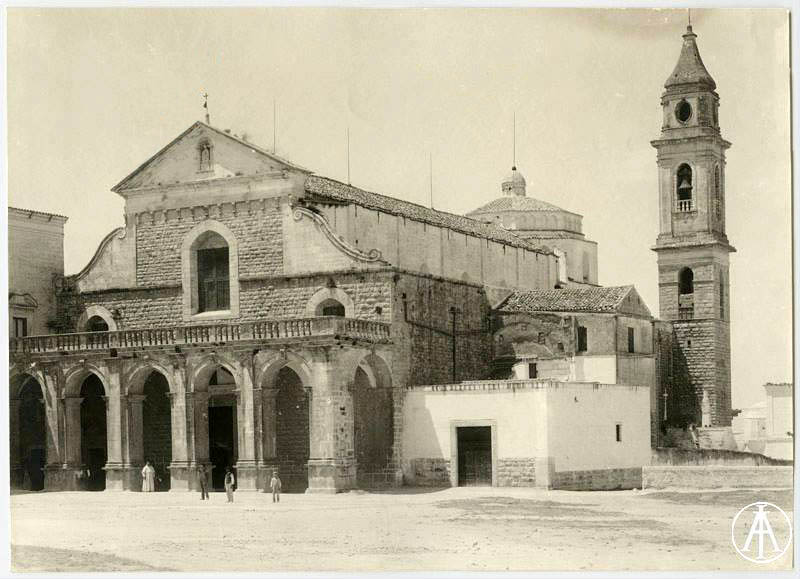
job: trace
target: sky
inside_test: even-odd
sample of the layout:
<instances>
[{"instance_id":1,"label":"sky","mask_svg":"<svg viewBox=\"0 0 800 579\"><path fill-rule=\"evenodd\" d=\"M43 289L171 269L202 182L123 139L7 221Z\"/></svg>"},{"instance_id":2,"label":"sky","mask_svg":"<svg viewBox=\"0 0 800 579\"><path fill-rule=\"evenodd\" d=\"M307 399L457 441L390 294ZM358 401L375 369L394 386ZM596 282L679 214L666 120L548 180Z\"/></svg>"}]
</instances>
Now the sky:
<instances>
[{"instance_id":1,"label":"sky","mask_svg":"<svg viewBox=\"0 0 800 579\"><path fill-rule=\"evenodd\" d=\"M76 273L89 262L103 236L123 223L123 200L109 189L204 114L202 93L208 92L211 123L270 149L275 135L278 154L321 175L347 180L347 131L350 135L350 176L354 186L429 205L431 157L434 207L462 214L500 196L500 184L513 162L513 119L516 115L516 164L528 181L528 195L584 215L584 233L597 243L601 285L634 284L654 315L658 315L656 254L650 250L659 231L656 153L649 143L660 135L662 86L677 61L687 20L684 10L530 9L412 9L390 10L308 8L164 9L8 9L8 204L65 215L65 272ZM728 151L726 173L727 235L738 251L731 256L732 397L735 409L761 401L765 381L791 381L792 343L789 19L786 10L693 9L692 22L703 61L718 85L722 135L734 144Z\"/></svg>"}]
</instances>

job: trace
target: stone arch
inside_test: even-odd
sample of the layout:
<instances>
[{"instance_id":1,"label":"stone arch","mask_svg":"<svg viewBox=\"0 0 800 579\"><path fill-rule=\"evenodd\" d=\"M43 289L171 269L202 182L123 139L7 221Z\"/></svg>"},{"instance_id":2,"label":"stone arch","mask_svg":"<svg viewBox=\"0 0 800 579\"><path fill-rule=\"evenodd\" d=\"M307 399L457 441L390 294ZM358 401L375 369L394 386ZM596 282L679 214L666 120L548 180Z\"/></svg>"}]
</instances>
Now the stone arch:
<instances>
[{"instance_id":1,"label":"stone arch","mask_svg":"<svg viewBox=\"0 0 800 579\"><path fill-rule=\"evenodd\" d=\"M257 380L262 389L262 411L264 462L269 468L278 470L284 487L288 491L304 492L309 486L308 463L310 458L311 426L311 366L303 357L295 353L286 352L264 356L261 362Z\"/></svg>"},{"instance_id":2,"label":"stone arch","mask_svg":"<svg viewBox=\"0 0 800 579\"><path fill-rule=\"evenodd\" d=\"M80 390L85 380L92 374L98 378L103 388L105 397L109 395L109 388L108 381L103 371L98 365L87 363L75 366L67 370L65 377L65 388L64 392L66 397L80 397Z\"/></svg>"},{"instance_id":3,"label":"stone arch","mask_svg":"<svg viewBox=\"0 0 800 579\"><path fill-rule=\"evenodd\" d=\"M208 383L212 375L217 369L222 368L228 371L233 377L238 385L241 381L240 368L238 363L221 353L214 353L216 354L204 356L192 368L190 381L191 391L196 392L204 392L208 390Z\"/></svg>"},{"instance_id":4,"label":"stone arch","mask_svg":"<svg viewBox=\"0 0 800 579\"><path fill-rule=\"evenodd\" d=\"M128 371L123 380L125 387L125 393L128 395L142 395L145 382L149 377L152 372L157 372L164 376L169 387L169 392L176 392L172 378L172 372L160 363L156 361L146 359L136 365Z\"/></svg>"},{"instance_id":5,"label":"stone arch","mask_svg":"<svg viewBox=\"0 0 800 579\"><path fill-rule=\"evenodd\" d=\"M361 359L355 368L351 390L353 407L353 444L356 463L356 479L361 488L390 485L394 482L393 460L394 456L394 402L390 367L383 358L376 354L368 354Z\"/></svg>"},{"instance_id":6,"label":"stone arch","mask_svg":"<svg viewBox=\"0 0 800 579\"><path fill-rule=\"evenodd\" d=\"M324 288L319 290L308 299L305 310L305 317L317 317L322 315L322 309L324 305L332 300L342 305L344 309L344 317L355 317L354 312L354 302L346 292L339 288Z\"/></svg>"},{"instance_id":7,"label":"stone arch","mask_svg":"<svg viewBox=\"0 0 800 579\"><path fill-rule=\"evenodd\" d=\"M9 393L10 397L9 418L11 476L10 481L12 488L20 488L36 491L44 489L45 483L44 467L47 461L47 421L46 416L47 400L44 382L35 371L29 372L14 373L9 382Z\"/></svg>"},{"instance_id":8,"label":"stone arch","mask_svg":"<svg viewBox=\"0 0 800 579\"><path fill-rule=\"evenodd\" d=\"M78 320L77 327L77 332L85 332L90 331L89 327L89 323L92 318L99 317L105 322L108 327L108 331L117 331L118 329L117 324L111 312L105 307L97 305L91 305L82 312Z\"/></svg>"},{"instance_id":9,"label":"stone arch","mask_svg":"<svg viewBox=\"0 0 800 579\"><path fill-rule=\"evenodd\" d=\"M216 220L208 219L198 224L185 235L181 247L181 262L183 297L183 317L185 321L190 321L201 315L203 319L216 319L238 317L239 313L239 284L238 257L239 243L232 231L224 224ZM219 235L227 245L228 253L229 310L224 310L202 313L198 313L199 305L199 296L197 284L197 245L202 242L204 234L213 233Z\"/></svg>"}]
</instances>

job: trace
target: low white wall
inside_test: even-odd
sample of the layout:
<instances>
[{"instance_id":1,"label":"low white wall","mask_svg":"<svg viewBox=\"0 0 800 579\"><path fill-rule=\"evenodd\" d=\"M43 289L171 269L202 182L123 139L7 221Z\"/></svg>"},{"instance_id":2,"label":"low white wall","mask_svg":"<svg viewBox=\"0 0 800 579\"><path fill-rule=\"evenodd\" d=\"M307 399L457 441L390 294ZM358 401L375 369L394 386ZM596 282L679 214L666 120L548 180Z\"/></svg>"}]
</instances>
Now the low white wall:
<instances>
[{"instance_id":1,"label":"low white wall","mask_svg":"<svg viewBox=\"0 0 800 579\"><path fill-rule=\"evenodd\" d=\"M495 421L497 458L553 458L556 471L640 467L650 463L650 388L643 386L612 385L584 383L522 381L495 381L433 387L418 387L407 391L404 410L403 455L406 461L420 458L449 459L451 455L451 425L453 421L478 420ZM616 423L621 425L622 441L616 442Z\"/></svg>"}]
</instances>

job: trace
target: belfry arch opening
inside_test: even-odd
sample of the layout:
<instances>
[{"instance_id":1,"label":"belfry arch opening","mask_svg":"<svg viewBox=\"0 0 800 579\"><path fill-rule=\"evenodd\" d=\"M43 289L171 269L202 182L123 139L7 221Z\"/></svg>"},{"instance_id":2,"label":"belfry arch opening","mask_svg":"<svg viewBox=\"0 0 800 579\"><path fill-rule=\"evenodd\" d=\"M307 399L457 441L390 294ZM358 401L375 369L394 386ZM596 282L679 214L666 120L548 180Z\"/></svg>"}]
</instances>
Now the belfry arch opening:
<instances>
[{"instance_id":1,"label":"belfry arch opening","mask_svg":"<svg viewBox=\"0 0 800 579\"><path fill-rule=\"evenodd\" d=\"M693 172L689 165L684 163L678 167L676 175L676 188L677 210L680 212L693 210Z\"/></svg>"},{"instance_id":2,"label":"belfry arch opening","mask_svg":"<svg viewBox=\"0 0 800 579\"><path fill-rule=\"evenodd\" d=\"M310 456L310 397L299 375L291 367L285 366L279 370L275 379L276 396L275 405L275 450L277 466L284 490L290 492L304 492L309 485L307 464Z\"/></svg>"},{"instance_id":3,"label":"belfry arch opening","mask_svg":"<svg viewBox=\"0 0 800 579\"><path fill-rule=\"evenodd\" d=\"M679 291L680 295L686 295L694 293L694 278L693 271L689 268L682 268L679 274Z\"/></svg>"},{"instance_id":4,"label":"belfry arch opening","mask_svg":"<svg viewBox=\"0 0 800 579\"><path fill-rule=\"evenodd\" d=\"M678 288L679 292L678 301L678 309L679 319L692 319L694 312L694 275L692 269L685 267L680 270L678 277Z\"/></svg>"},{"instance_id":5,"label":"belfry arch opening","mask_svg":"<svg viewBox=\"0 0 800 579\"><path fill-rule=\"evenodd\" d=\"M393 424L394 420L392 391L390 372L384 361L374 355L370 355L356 368L353 384L354 453L356 462L356 475L358 487L365 488L383 486L393 483L393 473L392 469L394 436Z\"/></svg>"},{"instance_id":6,"label":"belfry arch opening","mask_svg":"<svg viewBox=\"0 0 800 579\"><path fill-rule=\"evenodd\" d=\"M80 390L81 402L80 413L81 439L81 459L84 475L83 480L86 490L97 491L105 490L106 482L106 477L104 468L107 461L107 419L105 395L105 389L100 379L94 374L90 374L83 382Z\"/></svg>"},{"instance_id":7,"label":"belfry arch opening","mask_svg":"<svg viewBox=\"0 0 800 579\"><path fill-rule=\"evenodd\" d=\"M16 422L12 416L11 425L17 427L11 432L11 436L16 438L17 448L17 456L12 456L12 461L17 463L17 474L16 479L11 481L14 486L33 491L43 490L45 481L44 469L46 462L46 434L45 403L41 386L35 378L29 375L24 375L21 380L22 383L18 391L17 411Z\"/></svg>"},{"instance_id":8,"label":"belfry arch opening","mask_svg":"<svg viewBox=\"0 0 800 579\"><path fill-rule=\"evenodd\" d=\"M144 397L142 404L142 452L144 461L150 461L156 472L155 491L166 491L170 489L170 473L169 468L172 458L172 433L171 412L169 394L169 385L165 376L160 371L152 371L145 380L142 390Z\"/></svg>"}]
</instances>

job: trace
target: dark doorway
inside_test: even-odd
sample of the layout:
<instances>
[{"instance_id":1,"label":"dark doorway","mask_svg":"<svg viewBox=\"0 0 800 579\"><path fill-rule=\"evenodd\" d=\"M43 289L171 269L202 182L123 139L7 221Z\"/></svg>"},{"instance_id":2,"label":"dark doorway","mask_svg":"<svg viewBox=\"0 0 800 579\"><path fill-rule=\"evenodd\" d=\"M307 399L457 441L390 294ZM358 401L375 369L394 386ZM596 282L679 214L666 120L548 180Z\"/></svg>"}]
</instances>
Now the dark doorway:
<instances>
[{"instance_id":1,"label":"dark doorway","mask_svg":"<svg viewBox=\"0 0 800 579\"><path fill-rule=\"evenodd\" d=\"M279 391L276 401L276 450L279 472L283 490L287 492L304 492L308 487L308 469L307 465L310 455L309 412L309 399L299 376L287 366L279 371L276 382Z\"/></svg>"},{"instance_id":2,"label":"dark doorway","mask_svg":"<svg viewBox=\"0 0 800 579\"><path fill-rule=\"evenodd\" d=\"M226 400L212 400L214 404L209 406L209 444L210 460L213 466L212 475L212 490L224 490L224 479L226 468L233 467L237 459L236 455L235 438L236 433L234 416L235 406L229 404L225 404Z\"/></svg>"},{"instance_id":3,"label":"dark doorway","mask_svg":"<svg viewBox=\"0 0 800 579\"><path fill-rule=\"evenodd\" d=\"M155 491L167 491L170 487L170 477L168 468L171 462L172 455L171 414L168 383L165 377L159 372L152 372L145 381L143 391L145 398L143 402L143 445L144 459L150 461L156 472Z\"/></svg>"},{"instance_id":4,"label":"dark doorway","mask_svg":"<svg viewBox=\"0 0 800 579\"><path fill-rule=\"evenodd\" d=\"M393 407L392 392L390 388L372 386L364 370L358 368L355 375L353 392L354 422L354 448L357 467L357 482L359 487L365 488L384 485L393 481L393 474L389 468L391 463L394 438L393 425Z\"/></svg>"},{"instance_id":5,"label":"dark doorway","mask_svg":"<svg viewBox=\"0 0 800 579\"><path fill-rule=\"evenodd\" d=\"M23 468L23 489L38 491L44 489L44 471L46 456L45 452L46 444L45 410L41 387L35 379L29 378L20 391L19 420L19 444L20 458Z\"/></svg>"},{"instance_id":6,"label":"dark doorway","mask_svg":"<svg viewBox=\"0 0 800 579\"><path fill-rule=\"evenodd\" d=\"M83 383L80 394L83 399L81 406L81 456L83 464L88 471L88 476L85 480L87 490L100 491L105 490L106 478L104 468L107 461L107 427L106 404L104 399L105 393L102 383L96 375L91 374Z\"/></svg>"},{"instance_id":7,"label":"dark doorway","mask_svg":"<svg viewBox=\"0 0 800 579\"><path fill-rule=\"evenodd\" d=\"M478 426L476 427L457 427L458 467L458 486L492 486L492 465L491 426Z\"/></svg>"}]
</instances>

